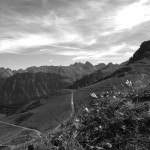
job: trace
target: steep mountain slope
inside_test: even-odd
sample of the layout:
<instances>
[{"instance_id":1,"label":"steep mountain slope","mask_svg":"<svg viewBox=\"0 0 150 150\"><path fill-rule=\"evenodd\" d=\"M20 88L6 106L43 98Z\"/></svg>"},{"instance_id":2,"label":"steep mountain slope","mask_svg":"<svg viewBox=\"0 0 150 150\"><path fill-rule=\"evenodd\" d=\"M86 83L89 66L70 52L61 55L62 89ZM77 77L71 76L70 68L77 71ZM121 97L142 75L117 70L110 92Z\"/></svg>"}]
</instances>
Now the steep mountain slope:
<instances>
[{"instance_id":1,"label":"steep mountain slope","mask_svg":"<svg viewBox=\"0 0 150 150\"><path fill-rule=\"evenodd\" d=\"M7 68L8 69L2 68L0 68L0 78L5 78L9 77L13 75L13 71L11 69Z\"/></svg>"},{"instance_id":2,"label":"steep mountain slope","mask_svg":"<svg viewBox=\"0 0 150 150\"><path fill-rule=\"evenodd\" d=\"M133 57L129 60L129 64L132 63L137 62L135 61L139 61L146 58L150 60L150 41L147 41L143 42L138 50L134 53Z\"/></svg>"},{"instance_id":3,"label":"steep mountain slope","mask_svg":"<svg viewBox=\"0 0 150 150\"><path fill-rule=\"evenodd\" d=\"M103 78L104 75L100 69L91 74L90 75L86 75L82 78L76 81L70 86L68 87L71 89L75 89L84 87L94 83L95 82Z\"/></svg>"},{"instance_id":4,"label":"steep mountain slope","mask_svg":"<svg viewBox=\"0 0 150 150\"><path fill-rule=\"evenodd\" d=\"M47 73L54 73L59 74L65 77L68 77L71 83L72 82L73 82L77 80L78 79L79 79L85 75L89 74L95 71L96 70L98 69L90 63L88 62L84 63L80 63L80 62L69 66L46 66L34 67L36 66L30 67L24 70L22 69L16 70L12 70L8 68L7 69L3 68L0 68L0 78L5 78L9 77L18 73L27 73L25 72L36 73L40 72Z\"/></svg>"},{"instance_id":5,"label":"steep mountain slope","mask_svg":"<svg viewBox=\"0 0 150 150\"><path fill-rule=\"evenodd\" d=\"M38 99L38 98L47 96L51 93L56 91L60 89L63 89L71 85L73 82L87 74L88 74L92 73L95 69L95 68L91 63L87 62L85 64L81 63L75 63L74 65L66 66L50 66L32 67L25 69L27 70L23 70L21 69L16 71L12 71L9 69L5 69L3 68L0 70L2 75L0 79L0 104L6 105L23 104L24 104L34 99Z\"/></svg>"},{"instance_id":6,"label":"steep mountain slope","mask_svg":"<svg viewBox=\"0 0 150 150\"><path fill-rule=\"evenodd\" d=\"M120 65L118 64L108 63L107 65L102 63L99 64L95 66L97 69L98 71L100 69L103 73L107 74L111 73L120 68Z\"/></svg>"},{"instance_id":7,"label":"steep mountain slope","mask_svg":"<svg viewBox=\"0 0 150 150\"><path fill-rule=\"evenodd\" d=\"M77 80L78 79L82 78L85 75L90 74L96 70L96 69L91 63L87 62L85 64L81 63L76 63L72 65L68 66L49 66L33 67L27 68L26 71L29 72L35 73L39 72L52 73L60 74L64 77L69 79L67 80L71 83Z\"/></svg>"},{"instance_id":8,"label":"steep mountain slope","mask_svg":"<svg viewBox=\"0 0 150 150\"><path fill-rule=\"evenodd\" d=\"M103 79L106 76L112 73L123 66L123 64L119 64L121 65L111 63L107 64L107 65L103 63L101 63L95 66L97 70L90 74L91 75L86 75L82 78L74 82L69 88L74 89L84 87L88 85L92 84L98 81Z\"/></svg>"},{"instance_id":9,"label":"steep mountain slope","mask_svg":"<svg viewBox=\"0 0 150 150\"><path fill-rule=\"evenodd\" d=\"M19 74L19 73L7 78L3 83L0 90L0 104L6 105L17 104L24 104L32 100L47 96L54 91L64 88L66 88L69 84L66 80L65 82L65 78L58 74L47 73L43 73L39 72L40 73L23 73Z\"/></svg>"},{"instance_id":10,"label":"steep mountain slope","mask_svg":"<svg viewBox=\"0 0 150 150\"><path fill-rule=\"evenodd\" d=\"M99 80L95 83L93 84L80 89L76 90L75 102L77 106L81 106L83 104L89 104L89 103L91 99L90 93L96 93L98 94L104 91L106 92L109 91L121 88L124 88L122 87L127 85L125 84L127 80L134 82L138 82L139 83L144 82L145 84L149 84L150 82L150 41L146 41L142 43L140 47L129 61L125 62L122 67L111 74Z\"/></svg>"}]
</instances>

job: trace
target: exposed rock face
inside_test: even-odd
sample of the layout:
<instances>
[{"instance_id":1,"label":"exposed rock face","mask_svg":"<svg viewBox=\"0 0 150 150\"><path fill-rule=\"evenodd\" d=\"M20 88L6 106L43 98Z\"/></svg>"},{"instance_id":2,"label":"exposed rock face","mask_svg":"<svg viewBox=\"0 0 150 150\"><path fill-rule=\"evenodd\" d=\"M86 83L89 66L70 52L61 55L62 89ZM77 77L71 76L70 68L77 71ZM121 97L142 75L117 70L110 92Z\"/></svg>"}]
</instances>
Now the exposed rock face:
<instances>
[{"instance_id":1,"label":"exposed rock face","mask_svg":"<svg viewBox=\"0 0 150 150\"><path fill-rule=\"evenodd\" d=\"M0 68L0 78L6 78L12 76L13 74L12 70L8 68L7 69L3 68Z\"/></svg>"},{"instance_id":2,"label":"exposed rock face","mask_svg":"<svg viewBox=\"0 0 150 150\"><path fill-rule=\"evenodd\" d=\"M13 74L22 73L28 72L26 70L20 69L18 70L13 70Z\"/></svg>"},{"instance_id":3,"label":"exposed rock face","mask_svg":"<svg viewBox=\"0 0 150 150\"><path fill-rule=\"evenodd\" d=\"M6 79L5 80L2 85L0 91L0 104L8 105L15 104L23 104L28 102L32 100L39 99L37 98L48 96L50 93L63 88L66 88L69 84L68 82L64 81L65 78L58 74L42 73L24 73L20 74L18 73Z\"/></svg>"},{"instance_id":4,"label":"exposed rock face","mask_svg":"<svg viewBox=\"0 0 150 150\"><path fill-rule=\"evenodd\" d=\"M24 73L28 72L33 73L41 72L46 73L52 73L61 74L62 76L70 78L70 81L73 82L87 74L89 74L96 70L97 68L91 64L92 63L86 62L85 64L80 62L69 66L45 66L35 67L37 66L30 67L24 70L22 69L16 70L12 70L8 68L7 69L3 68L0 68L0 78L7 78L18 73Z\"/></svg>"},{"instance_id":5,"label":"exposed rock face","mask_svg":"<svg viewBox=\"0 0 150 150\"><path fill-rule=\"evenodd\" d=\"M129 61L129 63L131 63L141 60L145 58L150 58L150 41L146 41L142 43L139 49L135 52L133 56Z\"/></svg>"},{"instance_id":6,"label":"exposed rock face","mask_svg":"<svg viewBox=\"0 0 150 150\"><path fill-rule=\"evenodd\" d=\"M101 63L103 64L99 64L95 66L95 67L98 69L89 75L86 75L80 79L74 82L73 85L72 85L69 87L74 89L84 87L86 86L94 83L95 82L96 82L101 79L105 76L110 74L120 68L120 65L116 64L110 63L108 65Z\"/></svg>"},{"instance_id":7,"label":"exposed rock face","mask_svg":"<svg viewBox=\"0 0 150 150\"><path fill-rule=\"evenodd\" d=\"M96 70L96 69L91 63L87 62L85 64L81 63L76 63L72 65L68 66L47 66L35 67L31 67L26 69L27 72L37 73L38 72L53 73L60 74L65 77L69 79L67 80L70 80L70 84L71 83L77 80L78 79L82 78L85 75L90 74Z\"/></svg>"},{"instance_id":8,"label":"exposed rock face","mask_svg":"<svg viewBox=\"0 0 150 150\"><path fill-rule=\"evenodd\" d=\"M117 64L110 63L105 66L101 68L102 73L106 75L111 73L115 71L121 67L119 66L121 65Z\"/></svg>"},{"instance_id":9,"label":"exposed rock face","mask_svg":"<svg viewBox=\"0 0 150 150\"><path fill-rule=\"evenodd\" d=\"M100 69L98 70L93 73L89 75L86 75L82 78L74 82L69 88L74 89L81 88L89 85L92 84L97 81L103 78L103 74Z\"/></svg>"},{"instance_id":10,"label":"exposed rock face","mask_svg":"<svg viewBox=\"0 0 150 150\"><path fill-rule=\"evenodd\" d=\"M100 69L107 66L105 63L100 63L94 67L98 68L96 69Z\"/></svg>"}]
</instances>

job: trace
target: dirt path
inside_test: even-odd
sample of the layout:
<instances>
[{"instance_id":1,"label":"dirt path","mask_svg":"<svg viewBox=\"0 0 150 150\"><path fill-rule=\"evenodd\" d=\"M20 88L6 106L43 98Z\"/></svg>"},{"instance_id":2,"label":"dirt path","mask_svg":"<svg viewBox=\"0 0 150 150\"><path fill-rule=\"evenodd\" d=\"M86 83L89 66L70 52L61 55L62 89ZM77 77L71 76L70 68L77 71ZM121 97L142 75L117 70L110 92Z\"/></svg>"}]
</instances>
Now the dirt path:
<instances>
[{"instance_id":1,"label":"dirt path","mask_svg":"<svg viewBox=\"0 0 150 150\"><path fill-rule=\"evenodd\" d=\"M75 115L74 102L74 91L72 89L71 93L72 91L71 98L71 109L72 107L71 117L73 117L74 113Z\"/></svg>"},{"instance_id":2,"label":"dirt path","mask_svg":"<svg viewBox=\"0 0 150 150\"><path fill-rule=\"evenodd\" d=\"M72 110L70 115L69 118L67 118L64 122L63 120L64 125L69 119L73 117L75 113L74 104L74 90L71 90L71 110ZM61 124L59 124L56 128L52 130L52 133L56 132L61 126L62 122Z\"/></svg>"},{"instance_id":3,"label":"dirt path","mask_svg":"<svg viewBox=\"0 0 150 150\"><path fill-rule=\"evenodd\" d=\"M42 134L40 131L33 129L25 127L24 127L17 125L16 125L9 123L1 121L0 122L1 123L15 127L17 127L21 128L25 130L30 130L36 132L38 136L41 136Z\"/></svg>"}]
</instances>

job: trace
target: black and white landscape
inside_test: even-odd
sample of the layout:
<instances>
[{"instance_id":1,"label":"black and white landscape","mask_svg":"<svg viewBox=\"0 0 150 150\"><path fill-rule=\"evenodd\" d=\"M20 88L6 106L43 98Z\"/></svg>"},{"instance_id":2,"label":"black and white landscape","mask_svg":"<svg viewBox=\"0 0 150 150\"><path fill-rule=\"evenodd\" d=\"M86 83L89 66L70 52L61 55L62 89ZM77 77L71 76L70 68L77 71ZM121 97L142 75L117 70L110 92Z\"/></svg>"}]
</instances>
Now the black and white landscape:
<instances>
[{"instance_id":1,"label":"black and white landscape","mask_svg":"<svg viewBox=\"0 0 150 150\"><path fill-rule=\"evenodd\" d=\"M149 28L150 24L150 2L147 0L137 0L133 1L129 0L61 0L0 0L0 104L0 150L150 150L150 36L150 32Z\"/></svg>"}]
</instances>

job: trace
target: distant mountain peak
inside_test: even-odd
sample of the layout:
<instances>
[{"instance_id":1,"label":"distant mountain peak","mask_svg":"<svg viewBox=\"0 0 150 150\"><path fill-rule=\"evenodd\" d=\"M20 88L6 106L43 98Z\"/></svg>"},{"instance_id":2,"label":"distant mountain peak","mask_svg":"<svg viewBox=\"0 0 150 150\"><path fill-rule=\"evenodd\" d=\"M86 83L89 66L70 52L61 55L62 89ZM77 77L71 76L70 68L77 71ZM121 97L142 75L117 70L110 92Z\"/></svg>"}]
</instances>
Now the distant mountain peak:
<instances>
[{"instance_id":1,"label":"distant mountain peak","mask_svg":"<svg viewBox=\"0 0 150 150\"><path fill-rule=\"evenodd\" d=\"M88 61L86 61L85 64L88 65L88 64L92 65L93 64Z\"/></svg>"},{"instance_id":2,"label":"distant mountain peak","mask_svg":"<svg viewBox=\"0 0 150 150\"><path fill-rule=\"evenodd\" d=\"M5 78L9 77L14 74L13 73L11 70L11 69L8 68L6 69L2 67L0 69L0 79L1 77Z\"/></svg>"},{"instance_id":3,"label":"distant mountain peak","mask_svg":"<svg viewBox=\"0 0 150 150\"><path fill-rule=\"evenodd\" d=\"M142 46L139 46L144 48L145 46L145 48L148 47L150 48L150 40L146 41L145 41L140 45ZM150 50L150 49L149 48L149 50Z\"/></svg>"},{"instance_id":4,"label":"distant mountain peak","mask_svg":"<svg viewBox=\"0 0 150 150\"><path fill-rule=\"evenodd\" d=\"M146 41L144 41L140 46L140 47L134 54L132 58L130 58L129 63L131 63L141 60L145 58L149 58L150 60L150 40Z\"/></svg>"},{"instance_id":5,"label":"distant mountain peak","mask_svg":"<svg viewBox=\"0 0 150 150\"><path fill-rule=\"evenodd\" d=\"M72 65L70 66L75 66L84 65L84 64L80 62L76 62Z\"/></svg>"},{"instance_id":6,"label":"distant mountain peak","mask_svg":"<svg viewBox=\"0 0 150 150\"><path fill-rule=\"evenodd\" d=\"M87 61L86 61L85 65L88 67L93 67L93 64Z\"/></svg>"}]
</instances>

